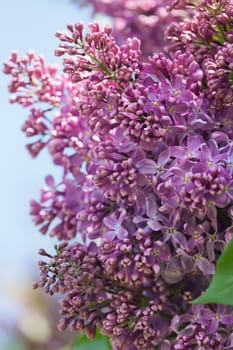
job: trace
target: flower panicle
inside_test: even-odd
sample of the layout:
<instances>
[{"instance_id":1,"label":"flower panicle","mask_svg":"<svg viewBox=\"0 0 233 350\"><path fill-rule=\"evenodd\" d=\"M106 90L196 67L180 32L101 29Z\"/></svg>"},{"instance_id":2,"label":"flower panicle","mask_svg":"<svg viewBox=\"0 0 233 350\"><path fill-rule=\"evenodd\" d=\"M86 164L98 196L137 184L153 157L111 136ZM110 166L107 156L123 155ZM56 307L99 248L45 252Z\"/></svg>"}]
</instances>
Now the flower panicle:
<instances>
[{"instance_id":1,"label":"flower panicle","mask_svg":"<svg viewBox=\"0 0 233 350\"><path fill-rule=\"evenodd\" d=\"M40 280L34 284L35 288L41 287L51 295L58 293L62 295L60 306L62 316L59 326L60 330L70 327L75 331L82 331L92 338L98 328L110 337L114 350L194 349L217 349L232 347L232 308L212 304L193 306L189 302L205 291L214 272L217 259L232 235L233 161L231 33L231 1L199 1L195 10L196 14L182 23L173 25L168 31L173 45L169 54L155 53L144 62L138 39L132 38L118 44L108 25L102 30L98 23L89 24L89 33L85 34L83 23L67 24L67 30L56 34L61 43L56 51L57 56L64 56L64 73L60 74L45 65L43 59L32 54L20 59L14 52L9 63L5 63L5 73L13 76L12 89L22 106L31 108L29 117L22 127L27 136L40 139L28 146L31 153L36 156L42 147L47 147L54 163L63 169L62 179L57 184L51 175L47 176L38 201L32 200L30 214L42 234L48 233L62 242L55 249L55 255L39 250L43 260L39 262ZM150 6L158 6L157 0L143 3L135 2L132 13L139 9L150 12ZM34 107L37 102L48 105L46 109ZM172 5L179 8L188 4L182 1ZM54 103L56 97L59 104Z\"/></svg>"}]
</instances>

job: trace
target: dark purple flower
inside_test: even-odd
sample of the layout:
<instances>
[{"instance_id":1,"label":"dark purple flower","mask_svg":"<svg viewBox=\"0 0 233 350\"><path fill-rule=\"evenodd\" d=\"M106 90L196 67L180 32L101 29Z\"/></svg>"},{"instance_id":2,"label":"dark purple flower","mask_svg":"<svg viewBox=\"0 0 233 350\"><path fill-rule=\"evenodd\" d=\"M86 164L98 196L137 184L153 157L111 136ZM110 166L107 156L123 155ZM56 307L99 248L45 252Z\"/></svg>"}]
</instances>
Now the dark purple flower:
<instances>
[{"instance_id":1,"label":"dark purple flower","mask_svg":"<svg viewBox=\"0 0 233 350\"><path fill-rule=\"evenodd\" d=\"M232 311L230 314L225 312L227 312L227 307L223 305L217 305L215 312L209 309L203 309L201 312L201 316L200 321L207 325L208 325L208 332L213 333L217 331L219 323L223 324L224 325L228 325L232 324L233 318L233 316Z\"/></svg>"}]
</instances>

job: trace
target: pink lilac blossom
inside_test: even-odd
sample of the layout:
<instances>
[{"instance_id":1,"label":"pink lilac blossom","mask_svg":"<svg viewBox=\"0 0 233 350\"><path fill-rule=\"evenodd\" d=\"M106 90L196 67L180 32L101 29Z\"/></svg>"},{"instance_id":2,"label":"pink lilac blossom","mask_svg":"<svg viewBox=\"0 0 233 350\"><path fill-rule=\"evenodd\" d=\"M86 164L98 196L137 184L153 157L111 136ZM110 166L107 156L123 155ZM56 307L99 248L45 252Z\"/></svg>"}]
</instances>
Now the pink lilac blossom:
<instances>
[{"instance_id":1,"label":"pink lilac blossom","mask_svg":"<svg viewBox=\"0 0 233 350\"><path fill-rule=\"evenodd\" d=\"M215 109L220 109L231 106L233 102L232 91L232 66L231 57L232 53L233 31L231 21L233 14L233 4L231 0L204 0L199 2L195 9L195 13L192 19L186 19L180 23L172 23L168 29L167 34L167 39L171 41L169 49L172 51L180 50L186 52L190 52L194 55L196 60L200 63L204 73L204 82L205 89L203 89L207 97Z\"/></svg>"},{"instance_id":2,"label":"pink lilac blossom","mask_svg":"<svg viewBox=\"0 0 233 350\"><path fill-rule=\"evenodd\" d=\"M42 249L40 253L46 260L39 263L41 278L33 287L42 287L51 295L58 293L62 295L60 330L70 327L75 331L82 331L92 338L98 328L111 339L113 350L159 350L189 349L195 350L231 348L233 344L233 308L211 305L193 306L188 302L205 291L214 272L216 261L232 235L233 164L232 117L232 106L228 104L221 109L216 101L222 82L206 85L208 76L205 65L212 53L225 55L230 47L214 43L215 50L206 48L206 60L200 61L198 51L202 44L195 44L196 51L189 41L185 52L183 41L170 56L156 52L146 63L141 59L140 39L130 38L118 46L108 25L102 31L98 23L89 24L89 33L84 35L82 23L68 24L66 31L55 33L61 43L55 52L57 56L65 55L63 63L64 73L60 74L53 66L47 66L42 58L31 52L21 59L15 52L4 65L4 72L12 76L9 89L12 94L11 101L29 108L29 116L22 130L35 140L27 146L31 154L35 157L46 145L55 164L63 169L63 177L57 185L51 175L46 177L39 201L31 200L31 213L33 220L43 234L48 233L62 241L56 248L53 256ZM232 24L229 16L224 17L224 25L231 30ZM214 61L216 65L230 65L227 54L222 62ZM201 17L205 5L203 1L198 10ZM231 7L223 7L223 13L231 11Z\"/></svg>"},{"instance_id":3,"label":"pink lilac blossom","mask_svg":"<svg viewBox=\"0 0 233 350\"><path fill-rule=\"evenodd\" d=\"M118 43L123 43L129 37L136 37L140 39L142 44L142 50L144 59L146 59L154 52L163 50L166 42L164 35L165 30L170 23L179 22L185 17L190 16L194 13L187 4L183 4L180 8L170 0L166 0L162 2L159 0L148 0L144 1L136 0L83 0L84 4L92 5L94 15L103 14L110 18L113 28L113 33ZM73 0L74 3L80 4L81 1Z\"/></svg>"}]
</instances>

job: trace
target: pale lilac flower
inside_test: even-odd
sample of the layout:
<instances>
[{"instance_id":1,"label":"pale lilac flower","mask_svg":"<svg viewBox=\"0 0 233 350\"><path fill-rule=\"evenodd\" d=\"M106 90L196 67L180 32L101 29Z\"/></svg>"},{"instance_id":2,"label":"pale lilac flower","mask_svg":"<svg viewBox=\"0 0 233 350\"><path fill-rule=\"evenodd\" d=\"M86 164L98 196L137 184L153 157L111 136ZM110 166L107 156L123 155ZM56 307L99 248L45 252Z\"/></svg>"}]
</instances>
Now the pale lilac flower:
<instances>
[{"instance_id":1,"label":"pale lilac flower","mask_svg":"<svg viewBox=\"0 0 233 350\"><path fill-rule=\"evenodd\" d=\"M126 212L123 210L119 210L106 217L103 220L103 224L107 227L108 231L104 232L103 237L111 241L112 240L116 237L120 239L124 239L128 236L128 232L127 231L122 225L123 222L126 218Z\"/></svg>"}]
</instances>

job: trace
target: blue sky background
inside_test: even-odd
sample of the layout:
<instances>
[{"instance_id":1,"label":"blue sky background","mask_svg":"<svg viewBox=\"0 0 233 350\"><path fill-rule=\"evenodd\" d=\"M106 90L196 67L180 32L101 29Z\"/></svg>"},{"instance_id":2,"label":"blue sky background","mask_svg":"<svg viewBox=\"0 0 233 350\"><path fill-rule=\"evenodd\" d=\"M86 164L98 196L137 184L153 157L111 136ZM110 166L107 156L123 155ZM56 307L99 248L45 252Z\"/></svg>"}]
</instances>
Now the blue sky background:
<instances>
[{"instance_id":1,"label":"blue sky background","mask_svg":"<svg viewBox=\"0 0 233 350\"><path fill-rule=\"evenodd\" d=\"M49 173L58 173L58 170L54 168L48 154L44 151L37 159L32 159L25 149L26 139L20 129L27 115L26 111L16 105L8 104L8 97L7 88L9 77L0 73L0 108L1 112L0 163L0 182L1 190L0 213L0 281L0 317L13 317L17 310L16 303L14 298L18 288L22 287L37 269L38 256L37 252L40 247L51 248L55 244L55 240L39 234L36 227L32 223L29 214L29 199L39 197L39 190L44 184L44 176ZM90 9L78 9L68 0L11 0L3 2L0 14L0 63L9 57L12 50L17 50L21 55L31 49L44 55L47 62L51 63L60 60L53 56L53 52L59 42L54 36L55 31L65 29L67 23L80 21L90 22Z\"/></svg>"}]
</instances>

